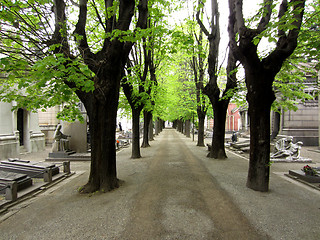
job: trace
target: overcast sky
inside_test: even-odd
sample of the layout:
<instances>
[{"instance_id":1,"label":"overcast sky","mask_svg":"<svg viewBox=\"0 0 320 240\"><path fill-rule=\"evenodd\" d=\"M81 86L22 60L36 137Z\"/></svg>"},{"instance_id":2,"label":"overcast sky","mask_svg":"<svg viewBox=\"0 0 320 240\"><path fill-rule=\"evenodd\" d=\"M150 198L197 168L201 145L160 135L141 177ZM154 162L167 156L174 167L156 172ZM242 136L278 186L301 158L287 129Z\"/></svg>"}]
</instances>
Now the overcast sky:
<instances>
[{"instance_id":1,"label":"overcast sky","mask_svg":"<svg viewBox=\"0 0 320 240\"><path fill-rule=\"evenodd\" d=\"M219 57L220 61L219 66L225 57L228 43L228 34L227 30L228 22L229 10L228 1L224 0L218 0L218 6L220 14L220 33L221 37L220 46L220 53ZM194 10L194 8L191 1L185 1L184 9L180 10L179 12L175 13L171 16L172 18L172 22L178 23L180 22L182 23L184 19L191 15ZM262 2L262 0L243 0L243 7L244 17L253 16L257 11L259 7L258 4ZM207 0L205 11L205 15L210 16L211 14L211 0ZM208 26L208 22L205 22L206 26ZM227 65L224 62L223 65Z\"/></svg>"}]
</instances>

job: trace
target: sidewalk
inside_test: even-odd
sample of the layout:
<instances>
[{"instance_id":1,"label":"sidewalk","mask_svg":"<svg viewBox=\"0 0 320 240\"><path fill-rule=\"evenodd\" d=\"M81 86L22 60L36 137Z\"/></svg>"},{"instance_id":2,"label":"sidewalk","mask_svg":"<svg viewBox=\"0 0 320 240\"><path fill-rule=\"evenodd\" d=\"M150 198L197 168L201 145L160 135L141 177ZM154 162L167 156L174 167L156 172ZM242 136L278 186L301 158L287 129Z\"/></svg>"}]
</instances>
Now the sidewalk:
<instances>
[{"instance_id":1,"label":"sidewalk","mask_svg":"<svg viewBox=\"0 0 320 240\"><path fill-rule=\"evenodd\" d=\"M217 183L221 191L228 197L228 201L233 202L236 206L264 238L293 240L298 239L314 240L319 239L320 233L319 224L320 220L320 192L285 176L288 171L301 169L304 164L300 163L275 163L271 165L270 184L270 191L266 193L257 192L246 188L248 161L245 154L241 155L227 151L228 159L224 160L217 160L206 158L207 147L197 147L195 142L179 133L173 133L178 139L168 137L172 130L165 129L151 144L151 148L141 149L142 159L130 159L131 147L124 149L117 153L118 177L126 182L118 189L105 194L97 193L86 195L77 194L77 189L88 181L90 162L71 162L71 171L76 171L75 175L38 195L15 206L5 215L0 216L0 240L5 239L183 239L246 239L241 237L233 238L222 235L214 235L221 224L231 217L236 218L237 214L219 217L219 221L208 217L205 208L213 211L220 206L212 195L212 202L202 206L200 198L204 194L196 191L191 195L185 194L190 185L185 186L184 180L177 174L180 172L191 181L196 183L200 180L200 176L210 174L213 183ZM317 148L303 147L301 155L312 159L315 165L319 166L319 159L320 153L308 150ZM186 158L193 160L186 165L178 154L187 152L173 144L179 139L190 153ZM47 152L24 155L22 159L37 161L45 160ZM196 175L187 176L182 170L186 171L197 163L203 166ZM168 148L163 148L163 143L164 138L168 140ZM149 213L151 209L160 215ZM152 238L145 238L149 234L154 234ZM158 188L152 188L153 184L158 184ZM152 180L155 173L158 178ZM157 155L160 160L155 162ZM166 158L168 153L171 159ZM143 223L145 217L148 221Z\"/></svg>"}]
</instances>

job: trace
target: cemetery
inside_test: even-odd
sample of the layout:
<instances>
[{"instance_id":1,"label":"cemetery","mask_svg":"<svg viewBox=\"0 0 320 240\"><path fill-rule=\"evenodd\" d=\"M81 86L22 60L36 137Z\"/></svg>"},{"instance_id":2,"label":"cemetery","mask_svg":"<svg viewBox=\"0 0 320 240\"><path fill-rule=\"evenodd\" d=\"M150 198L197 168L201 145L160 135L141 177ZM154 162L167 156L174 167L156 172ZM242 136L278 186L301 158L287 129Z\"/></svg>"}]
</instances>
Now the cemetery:
<instances>
[{"instance_id":1,"label":"cemetery","mask_svg":"<svg viewBox=\"0 0 320 240\"><path fill-rule=\"evenodd\" d=\"M262 239L317 240L320 234L318 224L319 216L320 175L319 40L320 4L316 0L244 1L240 0L218 1L152 1L144 0L66 1L66 0L0 1L0 238L7 239L159 239Z\"/></svg>"},{"instance_id":2,"label":"cemetery","mask_svg":"<svg viewBox=\"0 0 320 240\"><path fill-rule=\"evenodd\" d=\"M67 177L72 175L70 168L70 162L66 161L59 164L48 163L43 161L41 162L33 162L16 158L10 158L7 160L2 160L0 163L0 208L9 203L13 202L22 197L31 193L39 190L59 180Z\"/></svg>"}]
</instances>

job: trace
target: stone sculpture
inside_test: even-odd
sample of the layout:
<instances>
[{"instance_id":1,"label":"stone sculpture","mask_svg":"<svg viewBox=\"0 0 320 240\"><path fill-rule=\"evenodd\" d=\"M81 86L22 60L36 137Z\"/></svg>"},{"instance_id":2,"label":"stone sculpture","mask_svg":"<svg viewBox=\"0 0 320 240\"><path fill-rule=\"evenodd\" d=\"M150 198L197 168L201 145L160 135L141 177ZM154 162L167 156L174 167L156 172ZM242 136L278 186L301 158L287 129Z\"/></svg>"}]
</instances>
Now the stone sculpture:
<instances>
[{"instance_id":1,"label":"stone sculpture","mask_svg":"<svg viewBox=\"0 0 320 240\"><path fill-rule=\"evenodd\" d=\"M290 160L299 160L300 158L300 151L301 147L303 144L303 142L299 141L297 143L293 143L293 137L291 136L287 136L289 137L279 139L275 144L275 152L271 154L270 158L276 158L274 159L283 158Z\"/></svg>"},{"instance_id":2,"label":"stone sculpture","mask_svg":"<svg viewBox=\"0 0 320 240\"><path fill-rule=\"evenodd\" d=\"M62 125L58 124L54 134L54 141L52 149L52 152L66 151L70 150L69 147L69 142L68 137L72 137L70 135L66 135L61 132Z\"/></svg>"}]
</instances>

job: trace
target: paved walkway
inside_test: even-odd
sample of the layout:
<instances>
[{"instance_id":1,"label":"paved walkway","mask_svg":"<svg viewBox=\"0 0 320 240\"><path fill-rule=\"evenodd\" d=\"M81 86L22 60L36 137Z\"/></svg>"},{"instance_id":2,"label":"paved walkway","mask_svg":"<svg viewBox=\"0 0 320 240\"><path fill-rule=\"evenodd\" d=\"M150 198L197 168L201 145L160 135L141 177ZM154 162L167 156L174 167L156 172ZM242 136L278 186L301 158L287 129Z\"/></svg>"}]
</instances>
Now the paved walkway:
<instances>
[{"instance_id":1,"label":"paved walkway","mask_svg":"<svg viewBox=\"0 0 320 240\"><path fill-rule=\"evenodd\" d=\"M291 239L320 239L320 192L282 175L290 169L300 169L303 164L274 163L271 168L270 192L266 193L255 192L245 187L248 163L244 156L238 156L228 151L228 160L215 160L206 158L206 148L196 147L194 142L172 129L165 129L151 144L152 148L142 149L143 159L130 159L131 149L124 149L117 154L118 176L125 183L118 189L108 193L96 193L89 195L79 195L76 190L88 180L89 162L72 162L71 167L77 174L42 193L23 202L10 209L7 214L0 216L0 239L153 239ZM36 156L44 157L40 154L26 155L24 159L40 160ZM313 159L320 154L306 150L303 154L311 154Z\"/></svg>"}]
</instances>

